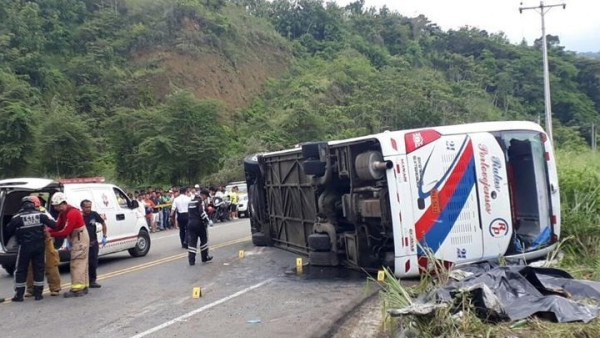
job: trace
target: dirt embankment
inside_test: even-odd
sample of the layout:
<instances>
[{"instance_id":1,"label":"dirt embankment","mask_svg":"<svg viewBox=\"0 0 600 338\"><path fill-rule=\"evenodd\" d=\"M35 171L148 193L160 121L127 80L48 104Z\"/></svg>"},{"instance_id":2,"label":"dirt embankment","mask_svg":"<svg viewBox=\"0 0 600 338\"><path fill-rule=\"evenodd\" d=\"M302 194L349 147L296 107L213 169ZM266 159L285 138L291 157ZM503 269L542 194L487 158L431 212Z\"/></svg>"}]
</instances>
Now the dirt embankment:
<instances>
[{"instance_id":1,"label":"dirt embankment","mask_svg":"<svg viewBox=\"0 0 600 338\"><path fill-rule=\"evenodd\" d=\"M159 100L177 88L191 91L199 99L215 99L223 101L229 111L247 106L255 95L258 94L264 82L270 78L278 78L287 71L293 58L289 52L276 47L266 46L261 48L245 49L243 55L236 57L234 61L218 52L204 52L200 54L191 54L161 49L137 52L134 56L134 61L140 65L152 63L157 65L163 71L152 76L151 81L153 89Z\"/></svg>"}]
</instances>

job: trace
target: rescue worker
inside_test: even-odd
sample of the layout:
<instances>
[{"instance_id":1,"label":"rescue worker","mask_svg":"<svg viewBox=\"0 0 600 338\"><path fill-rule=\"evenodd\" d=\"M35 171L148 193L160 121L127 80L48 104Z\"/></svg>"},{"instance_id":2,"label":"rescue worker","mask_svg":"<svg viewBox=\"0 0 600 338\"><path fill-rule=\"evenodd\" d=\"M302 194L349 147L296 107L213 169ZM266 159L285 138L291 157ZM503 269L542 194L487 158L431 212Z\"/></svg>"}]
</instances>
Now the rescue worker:
<instances>
[{"instance_id":1,"label":"rescue worker","mask_svg":"<svg viewBox=\"0 0 600 338\"><path fill-rule=\"evenodd\" d=\"M80 203L80 205L85 224L88 232L89 238L88 266L89 288L99 288L102 286L96 282L97 276L98 257L99 249L98 237L96 230L96 224L98 223L102 225L102 248L107 244L107 228L105 220L95 211L92 211L92 201L85 199Z\"/></svg>"},{"instance_id":2,"label":"rescue worker","mask_svg":"<svg viewBox=\"0 0 600 338\"><path fill-rule=\"evenodd\" d=\"M64 294L64 298L79 297L88 293L88 267L89 237L82 214L78 209L68 204L65 194L61 192L56 192L51 199L51 203L59 213L57 223L57 228L62 230L51 230L50 233L53 237L61 238L66 237L70 246L70 262L71 288L68 292Z\"/></svg>"},{"instance_id":3,"label":"rescue worker","mask_svg":"<svg viewBox=\"0 0 600 338\"><path fill-rule=\"evenodd\" d=\"M59 254L54 245L54 239L50 236L48 232L45 232L45 273L51 296L58 296L61 289L61 281L58 267L60 262ZM33 282L33 268L31 263L29 266L27 278L27 290L24 297L29 297L33 296L34 285ZM31 196L36 209L45 214L54 221L54 219L46 209L41 204L41 202L38 196Z\"/></svg>"},{"instance_id":4,"label":"rescue worker","mask_svg":"<svg viewBox=\"0 0 600 338\"><path fill-rule=\"evenodd\" d=\"M208 190L201 190L200 195L195 197L189 202L188 209L189 222L188 225L188 257L189 265L194 266L196 259L198 238L200 238L200 249L202 262L208 262L214 258L208 254L208 249L207 226L212 224L212 223L205 211L204 199L208 198L209 194Z\"/></svg>"},{"instance_id":5,"label":"rescue worker","mask_svg":"<svg viewBox=\"0 0 600 338\"><path fill-rule=\"evenodd\" d=\"M42 293L44 285L45 237L45 225L53 229L57 226L56 222L43 213L35 209L35 205L31 196L26 196L21 201L21 208L6 226L9 236L15 233L19 245L17 257L15 277L15 295L12 299L13 302L22 302L26 287L27 270L30 262L32 263L34 279L33 286L33 293L36 301L43 299Z\"/></svg>"}]
</instances>

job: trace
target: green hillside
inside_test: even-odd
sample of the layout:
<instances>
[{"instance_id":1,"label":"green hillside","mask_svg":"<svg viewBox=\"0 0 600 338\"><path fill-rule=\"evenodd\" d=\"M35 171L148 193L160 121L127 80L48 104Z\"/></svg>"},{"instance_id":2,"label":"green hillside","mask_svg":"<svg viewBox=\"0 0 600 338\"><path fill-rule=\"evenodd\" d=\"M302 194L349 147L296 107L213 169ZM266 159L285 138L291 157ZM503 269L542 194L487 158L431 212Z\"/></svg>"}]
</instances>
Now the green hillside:
<instances>
[{"instance_id":1,"label":"green hillside","mask_svg":"<svg viewBox=\"0 0 600 338\"><path fill-rule=\"evenodd\" d=\"M30 1L0 0L0 133L5 136L0 151L0 166L3 178L23 175L64 176L103 175L127 185L225 181L240 178L242 155L256 151L286 148L303 141L343 138L391 129L490 120L524 119L543 122L543 94L540 44L514 46L503 36L472 28L445 32L422 16L411 18L387 9L368 9L359 1L345 7L316 0L230 0L43 0ZM563 49L557 37L549 38L551 79L556 142L559 147L571 147L589 141L591 124L598 123L600 108L600 60L580 57Z\"/></svg>"}]
</instances>

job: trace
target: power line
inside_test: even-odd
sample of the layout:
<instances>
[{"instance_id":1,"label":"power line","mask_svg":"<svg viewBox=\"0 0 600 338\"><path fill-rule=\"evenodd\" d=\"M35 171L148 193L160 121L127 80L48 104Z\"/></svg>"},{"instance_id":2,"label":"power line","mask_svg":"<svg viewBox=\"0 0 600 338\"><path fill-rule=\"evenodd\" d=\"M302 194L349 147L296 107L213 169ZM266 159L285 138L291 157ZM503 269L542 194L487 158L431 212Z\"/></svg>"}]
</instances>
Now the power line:
<instances>
[{"instance_id":1,"label":"power line","mask_svg":"<svg viewBox=\"0 0 600 338\"><path fill-rule=\"evenodd\" d=\"M546 131L551 142L553 143L552 122L551 102L550 85L548 61L547 48L547 42L545 28L545 14L555 7L561 7L564 9L567 7L565 3L549 5L545 5L544 1L540 1L540 5L531 7L520 7L518 11L522 14L524 10L534 10L541 14L542 40L544 79L545 107L545 113Z\"/></svg>"}]
</instances>

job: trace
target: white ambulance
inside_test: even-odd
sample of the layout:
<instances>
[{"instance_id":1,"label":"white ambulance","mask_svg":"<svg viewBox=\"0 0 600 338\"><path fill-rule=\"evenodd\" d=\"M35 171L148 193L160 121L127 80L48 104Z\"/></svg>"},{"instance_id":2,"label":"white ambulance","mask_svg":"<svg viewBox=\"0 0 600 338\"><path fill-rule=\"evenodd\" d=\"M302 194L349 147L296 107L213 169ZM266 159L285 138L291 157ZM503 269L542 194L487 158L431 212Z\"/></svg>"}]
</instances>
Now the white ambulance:
<instances>
[{"instance_id":1,"label":"white ambulance","mask_svg":"<svg viewBox=\"0 0 600 338\"><path fill-rule=\"evenodd\" d=\"M86 199L92 201L92 210L96 211L104 218L107 225L107 244L99 250L99 256L128 250L131 256L138 257L145 256L149 251L151 242L148 227L143 215L137 210L139 202L130 199L120 188L112 184L103 183L103 178L91 178L60 180L55 180L39 178L17 178L0 180L0 264L10 275L14 272L16 260L17 244L14 236L8 236L5 226L19 209L22 198L30 195L39 196L44 207L56 218L57 214L50 204L51 198L54 193L60 191L64 192L70 205L80 208L80 202ZM54 244L58 250L62 261L69 261L69 252L66 250L64 240L56 239ZM97 226L98 238L102 239L101 226Z\"/></svg>"},{"instance_id":2,"label":"white ambulance","mask_svg":"<svg viewBox=\"0 0 600 338\"><path fill-rule=\"evenodd\" d=\"M245 160L245 169L250 197L253 240L256 245L272 245L308 255L312 265L345 265L368 269L391 266L398 277L417 276L428 267L427 251L444 261L457 265L507 256L516 256L529 259L542 257L555 248L560 236L560 205L556 164L551 143L539 125L530 122L513 121L469 124L387 132L346 140L307 143L298 148L258 155Z\"/></svg>"}]
</instances>

